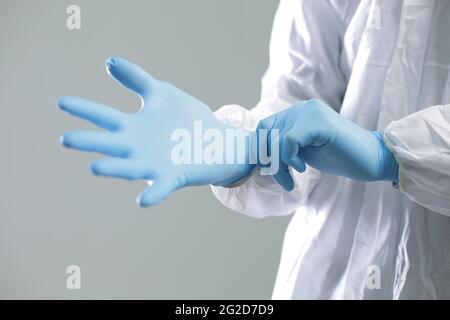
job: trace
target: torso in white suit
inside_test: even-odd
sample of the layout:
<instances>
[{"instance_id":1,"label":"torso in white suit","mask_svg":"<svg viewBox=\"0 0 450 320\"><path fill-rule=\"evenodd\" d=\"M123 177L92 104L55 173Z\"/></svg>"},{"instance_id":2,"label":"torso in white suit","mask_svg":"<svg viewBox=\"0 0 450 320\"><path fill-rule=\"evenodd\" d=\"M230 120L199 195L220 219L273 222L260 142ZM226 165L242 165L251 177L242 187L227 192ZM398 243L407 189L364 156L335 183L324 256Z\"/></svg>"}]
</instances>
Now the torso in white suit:
<instances>
[{"instance_id":1,"label":"torso in white suit","mask_svg":"<svg viewBox=\"0 0 450 320\"><path fill-rule=\"evenodd\" d=\"M450 298L450 17L450 0L379 1L282 0L275 18L270 49L270 65L262 81L263 86L261 102L250 111L235 105L226 106L215 112L219 118L233 125L254 129L260 119L305 99L319 98L357 124L367 129L383 131L385 139L400 164L400 189L385 182L366 183L321 173L309 167L305 174L294 173L297 187L291 192L285 192L272 177L260 175L257 171L241 186L234 188L213 187L213 191L220 201L235 211L255 217L295 213L286 232L280 264L273 295L273 299L373 299Z\"/></svg>"}]
</instances>

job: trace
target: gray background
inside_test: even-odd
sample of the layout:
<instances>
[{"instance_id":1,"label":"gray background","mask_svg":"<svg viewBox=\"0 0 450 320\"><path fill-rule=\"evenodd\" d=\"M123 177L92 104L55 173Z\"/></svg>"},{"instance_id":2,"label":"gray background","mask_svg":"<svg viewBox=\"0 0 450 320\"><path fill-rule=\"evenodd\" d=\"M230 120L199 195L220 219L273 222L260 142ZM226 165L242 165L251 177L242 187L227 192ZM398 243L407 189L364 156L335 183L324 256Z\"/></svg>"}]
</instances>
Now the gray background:
<instances>
[{"instance_id":1,"label":"gray background","mask_svg":"<svg viewBox=\"0 0 450 320\"><path fill-rule=\"evenodd\" d=\"M260 79L268 62L268 42L277 0L243 0L213 1L209 0L95 1L34 1L0 0L0 144L1 148L0 167L0 298L270 298L280 255L283 234L289 218L252 219L232 212L221 205L207 187L179 190L159 207L143 210L135 206L135 198L145 185L144 181L134 183L90 176L88 164L99 156L66 150L59 146L58 137L65 131L90 126L58 111L54 103L60 95L76 95L100 101L126 111L138 110L138 99L109 78L105 71L104 60L111 55L123 56L141 65L156 77L171 82L215 108L228 103L236 103L249 107L254 106L259 97ZM82 268L82 289L71 291L65 288L66 266L76 264ZM75 3L81 7L82 28L79 32L66 30L66 7Z\"/></svg>"}]
</instances>

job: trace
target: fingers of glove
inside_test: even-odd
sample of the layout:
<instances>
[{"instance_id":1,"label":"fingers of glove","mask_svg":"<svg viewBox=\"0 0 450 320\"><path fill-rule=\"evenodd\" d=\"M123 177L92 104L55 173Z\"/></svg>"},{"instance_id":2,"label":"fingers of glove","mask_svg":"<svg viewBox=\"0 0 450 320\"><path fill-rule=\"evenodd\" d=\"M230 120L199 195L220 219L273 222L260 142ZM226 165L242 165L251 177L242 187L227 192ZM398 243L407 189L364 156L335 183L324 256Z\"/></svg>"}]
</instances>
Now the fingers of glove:
<instances>
[{"instance_id":1,"label":"fingers of glove","mask_svg":"<svg viewBox=\"0 0 450 320\"><path fill-rule=\"evenodd\" d=\"M296 136L291 132L289 132L283 137L281 145L281 161L291 166L295 169L300 172L304 172L306 170L306 166L304 162L301 158L299 153L300 149L300 144Z\"/></svg>"},{"instance_id":2,"label":"fingers of glove","mask_svg":"<svg viewBox=\"0 0 450 320\"><path fill-rule=\"evenodd\" d=\"M130 152L129 148L117 138L114 134L110 133L91 131L71 131L73 132L68 132L63 135L61 142L66 147L83 151L94 152L98 152L107 155L115 157L126 157Z\"/></svg>"},{"instance_id":3,"label":"fingers of glove","mask_svg":"<svg viewBox=\"0 0 450 320\"><path fill-rule=\"evenodd\" d=\"M303 173L306 169L306 165L304 161L302 160L300 156L299 156L296 158L291 159L290 163L288 164L291 166L296 170L301 173Z\"/></svg>"},{"instance_id":4,"label":"fingers of glove","mask_svg":"<svg viewBox=\"0 0 450 320\"><path fill-rule=\"evenodd\" d=\"M57 103L61 110L65 111L75 116L86 120L102 128L113 131L118 129L121 125L124 114L121 112L105 105L95 102L77 97L70 97L69 96L60 98Z\"/></svg>"},{"instance_id":5,"label":"fingers of glove","mask_svg":"<svg viewBox=\"0 0 450 320\"><path fill-rule=\"evenodd\" d=\"M122 58L116 57L111 57L106 61L107 71L111 76L124 86L129 89L136 93L142 97L148 95L156 84L157 80L152 77L143 69L137 65L126 60Z\"/></svg>"},{"instance_id":6,"label":"fingers of glove","mask_svg":"<svg viewBox=\"0 0 450 320\"><path fill-rule=\"evenodd\" d=\"M257 131L261 129L270 130L272 129L275 123L276 117L277 116L273 115L259 121L259 122L256 129Z\"/></svg>"},{"instance_id":7,"label":"fingers of glove","mask_svg":"<svg viewBox=\"0 0 450 320\"><path fill-rule=\"evenodd\" d=\"M138 197L137 202L141 207L146 207L153 206L158 204L166 198L174 191L177 189L176 184L169 179L160 178L154 180L152 185L144 190Z\"/></svg>"},{"instance_id":8,"label":"fingers of glove","mask_svg":"<svg viewBox=\"0 0 450 320\"><path fill-rule=\"evenodd\" d=\"M149 179L150 177L150 171L149 166L142 161L133 159L125 159L110 158L106 159L101 159L96 161L91 164L91 169L92 173L96 175L112 177L130 180Z\"/></svg>"},{"instance_id":9,"label":"fingers of glove","mask_svg":"<svg viewBox=\"0 0 450 320\"><path fill-rule=\"evenodd\" d=\"M259 122L256 131L257 138L258 156L258 161L259 165L263 166L268 166L270 161L271 151L272 147L271 146L271 130L275 122L276 116L271 116L264 119Z\"/></svg>"},{"instance_id":10,"label":"fingers of glove","mask_svg":"<svg viewBox=\"0 0 450 320\"><path fill-rule=\"evenodd\" d=\"M282 163L280 166L278 173L275 176L275 178L280 185L287 191L292 191L294 187L294 182L292 177L286 164Z\"/></svg>"}]
</instances>

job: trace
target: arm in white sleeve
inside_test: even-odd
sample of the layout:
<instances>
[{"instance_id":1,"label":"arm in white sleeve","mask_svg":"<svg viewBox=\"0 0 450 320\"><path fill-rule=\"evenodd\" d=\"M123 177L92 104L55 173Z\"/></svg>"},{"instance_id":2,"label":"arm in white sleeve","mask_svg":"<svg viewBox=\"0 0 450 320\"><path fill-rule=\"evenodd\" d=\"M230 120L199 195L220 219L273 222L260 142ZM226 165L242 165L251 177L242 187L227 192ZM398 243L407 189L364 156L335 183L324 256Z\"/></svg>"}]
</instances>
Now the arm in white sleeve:
<instances>
[{"instance_id":1,"label":"arm in white sleeve","mask_svg":"<svg viewBox=\"0 0 450 320\"><path fill-rule=\"evenodd\" d=\"M274 21L270 45L270 64L262 80L262 90L261 99L257 106L249 111L241 107L234 105L223 107L216 112L216 117L232 126L254 130L260 120L284 109L302 100L318 98L339 111L346 88L347 81L340 68L340 57L343 36L346 26L357 5L357 1L348 1L343 5L334 4L334 1L300 0L281 0ZM256 169L248 180L240 186L234 188L212 187L214 194L226 206L233 210L250 216L262 218L271 215L284 215L292 213L307 194L308 185L311 179L306 178L313 169L309 168L303 175L291 171L296 185L293 191L287 192L278 184L273 176L264 176Z\"/></svg>"},{"instance_id":2,"label":"arm in white sleeve","mask_svg":"<svg viewBox=\"0 0 450 320\"><path fill-rule=\"evenodd\" d=\"M399 164L399 181L400 190L404 192L409 199L433 211L450 216L450 105L439 105L424 109L392 123L386 128L384 136L387 145L394 154Z\"/></svg>"}]
</instances>

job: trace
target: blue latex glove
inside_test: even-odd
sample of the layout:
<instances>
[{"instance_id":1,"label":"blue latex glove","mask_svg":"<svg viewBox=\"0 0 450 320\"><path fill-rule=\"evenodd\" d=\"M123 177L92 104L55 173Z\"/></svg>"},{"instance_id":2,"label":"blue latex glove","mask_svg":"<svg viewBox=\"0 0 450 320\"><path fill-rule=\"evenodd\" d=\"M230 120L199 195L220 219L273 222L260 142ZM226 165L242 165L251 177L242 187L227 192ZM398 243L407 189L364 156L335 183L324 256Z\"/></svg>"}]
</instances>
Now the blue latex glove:
<instances>
[{"instance_id":1,"label":"blue latex glove","mask_svg":"<svg viewBox=\"0 0 450 320\"><path fill-rule=\"evenodd\" d=\"M279 129L280 170L275 176L278 182L288 191L292 190L294 185L292 178L288 170L288 166L292 166L297 171L304 172L307 164L317 169L330 174L348 177L352 179L366 181L378 181L382 180L398 182L398 164L391 151L385 146L381 133L368 131L356 125L339 114L319 100L312 100L302 102L274 115L262 120L259 124L257 130L262 129L270 130ZM268 138L268 144L272 141Z\"/></svg>"},{"instance_id":2,"label":"blue latex glove","mask_svg":"<svg viewBox=\"0 0 450 320\"><path fill-rule=\"evenodd\" d=\"M248 175L254 166L247 164L175 164L172 160L171 155L172 149L176 143L171 140L171 134L177 129L184 128L193 134L194 121L202 121L203 130L214 128L224 135L225 130L230 128L216 118L213 113L205 104L168 83L156 80L141 68L121 58L109 58L106 63L108 73L124 86L138 94L142 99L142 106L139 112L130 114L121 112L101 104L76 97L63 97L58 102L59 107L66 112L91 122L108 131L76 131L65 133L61 140L64 146L84 151L98 152L113 157L95 161L91 166L92 172L97 175L121 178L132 180L142 179L154 182L138 197L138 202L144 207L157 204L177 189L187 186L211 184L220 185L227 185ZM237 152L247 152L245 149Z\"/></svg>"}]
</instances>

